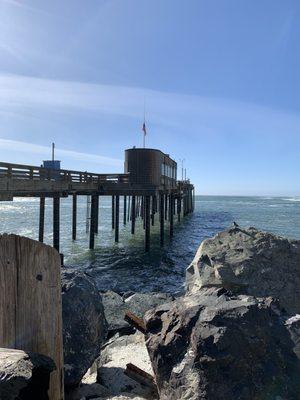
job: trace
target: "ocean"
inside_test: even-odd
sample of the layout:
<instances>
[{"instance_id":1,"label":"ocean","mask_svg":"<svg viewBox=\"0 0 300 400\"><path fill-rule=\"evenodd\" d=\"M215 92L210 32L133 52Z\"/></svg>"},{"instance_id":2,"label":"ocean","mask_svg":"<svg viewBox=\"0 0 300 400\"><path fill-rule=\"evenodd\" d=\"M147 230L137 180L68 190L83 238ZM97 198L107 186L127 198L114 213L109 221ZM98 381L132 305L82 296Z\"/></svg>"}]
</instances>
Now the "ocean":
<instances>
[{"instance_id":1,"label":"ocean","mask_svg":"<svg viewBox=\"0 0 300 400\"><path fill-rule=\"evenodd\" d=\"M212 236L230 226L234 221L243 226L252 226L293 239L300 239L300 197L245 197L213 196L196 196L195 212L178 223L175 217L174 236L171 241L168 234L168 222L166 226L165 246L162 250L159 245L159 227L157 215L155 227L151 227L151 253L145 254L144 250L144 234L142 224L138 222L135 236L130 235L130 223L123 227L122 212L120 218L120 244L114 244L114 234L111 228L111 197L100 197L99 232L95 239L95 251L88 250L89 237L86 231L86 212L87 206L86 197L78 197L77 241L71 242L71 213L72 209L71 198L61 199L61 251L65 257L65 264L84 271L95 278L99 290L106 290L110 289L121 293L131 291L138 292L161 291L173 293L180 293L183 289L186 268L192 260L197 249L202 240ZM0 202L0 216L1 220L0 233L14 233L36 239L38 235L39 199L17 198L12 202ZM47 198L45 217L45 243L52 244L52 201ZM122 198L120 203L122 211Z\"/></svg>"}]
</instances>

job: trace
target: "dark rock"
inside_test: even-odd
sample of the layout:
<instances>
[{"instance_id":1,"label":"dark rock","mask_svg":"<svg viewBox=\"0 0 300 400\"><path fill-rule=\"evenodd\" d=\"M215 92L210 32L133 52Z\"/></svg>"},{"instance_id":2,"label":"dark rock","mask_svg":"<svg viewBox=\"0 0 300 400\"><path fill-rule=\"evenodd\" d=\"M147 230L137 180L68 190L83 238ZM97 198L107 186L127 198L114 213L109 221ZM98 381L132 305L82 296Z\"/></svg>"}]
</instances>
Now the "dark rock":
<instances>
[{"instance_id":1,"label":"dark rock","mask_svg":"<svg viewBox=\"0 0 300 400\"><path fill-rule=\"evenodd\" d=\"M106 339L107 327L101 297L92 279L85 274L78 271L64 270L62 273L62 297L63 319L64 360L65 378L65 387L73 387L79 384L83 376L99 355L102 342Z\"/></svg>"},{"instance_id":2,"label":"dark rock","mask_svg":"<svg viewBox=\"0 0 300 400\"><path fill-rule=\"evenodd\" d=\"M12 349L6 349L0 348L0 400L26 400L31 399L48 400L48 394L50 373L56 369L53 360L50 358L39 354Z\"/></svg>"},{"instance_id":3,"label":"dark rock","mask_svg":"<svg viewBox=\"0 0 300 400\"><path fill-rule=\"evenodd\" d=\"M234 296L222 288L211 288L200 289L197 293L186 296L147 312L145 318L147 328L146 343L156 378L161 400L173 399L206 400L280 400L299 400L299 381L300 371L299 362L293 350L293 344L278 306L271 298L259 299L244 295Z\"/></svg>"},{"instance_id":4,"label":"dark rock","mask_svg":"<svg viewBox=\"0 0 300 400\"><path fill-rule=\"evenodd\" d=\"M294 344L294 351L300 361L300 315L298 314L292 317L291 317L286 321L286 325L291 335L291 338Z\"/></svg>"},{"instance_id":5,"label":"dark rock","mask_svg":"<svg viewBox=\"0 0 300 400\"><path fill-rule=\"evenodd\" d=\"M101 292L105 315L108 325L108 339L118 333L121 335L128 335L134 333L135 329L124 320L125 312L130 311L143 319L145 312L161 304L174 300L171 295L164 293L127 293L122 296L112 291Z\"/></svg>"},{"instance_id":6,"label":"dark rock","mask_svg":"<svg viewBox=\"0 0 300 400\"><path fill-rule=\"evenodd\" d=\"M248 294L259 297L271 296L280 299L280 304L291 315L295 314L300 312L300 241L294 241L252 228L241 229L236 223L232 228L220 233L213 237L202 242L192 264L187 268L186 281L188 291L193 293L203 287L220 286L239 294Z\"/></svg>"}]
</instances>

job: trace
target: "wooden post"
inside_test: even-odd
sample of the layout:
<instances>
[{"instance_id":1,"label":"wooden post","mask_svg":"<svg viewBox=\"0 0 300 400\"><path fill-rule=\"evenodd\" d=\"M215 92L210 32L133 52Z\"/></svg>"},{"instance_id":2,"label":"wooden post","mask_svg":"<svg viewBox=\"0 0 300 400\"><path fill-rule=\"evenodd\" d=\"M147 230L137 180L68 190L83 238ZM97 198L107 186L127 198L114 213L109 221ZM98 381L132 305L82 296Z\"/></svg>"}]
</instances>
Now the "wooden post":
<instances>
[{"instance_id":1,"label":"wooden post","mask_svg":"<svg viewBox=\"0 0 300 400\"><path fill-rule=\"evenodd\" d=\"M145 251L148 252L149 252L150 248L150 196L145 196L144 198L145 208L144 212L145 230Z\"/></svg>"},{"instance_id":2,"label":"wooden post","mask_svg":"<svg viewBox=\"0 0 300 400\"><path fill-rule=\"evenodd\" d=\"M0 287L0 347L11 348L43 354L53 359L57 369L50 374L49 400L63 400L64 396L63 379L64 375L62 331L62 324L60 258L58 252L51 247L25 237L4 234L0 236Z\"/></svg>"},{"instance_id":3,"label":"wooden post","mask_svg":"<svg viewBox=\"0 0 300 400\"><path fill-rule=\"evenodd\" d=\"M135 226L136 210L136 205L135 200L136 202L136 198L133 194L132 198L131 213L131 234L135 234Z\"/></svg>"},{"instance_id":4,"label":"wooden post","mask_svg":"<svg viewBox=\"0 0 300 400\"><path fill-rule=\"evenodd\" d=\"M123 219L123 225L126 226L127 218L126 219L127 204L127 197L128 196L124 195L124 204Z\"/></svg>"},{"instance_id":5,"label":"wooden post","mask_svg":"<svg viewBox=\"0 0 300 400\"><path fill-rule=\"evenodd\" d=\"M172 238L174 233L174 229L173 225L174 221L174 214L173 210L174 206L174 198L172 194L170 194L169 199L169 208L170 228L170 237Z\"/></svg>"},{"instance_id":6,"label":"wooden post","mask_svg":"<svg viewBox=\"0 0 300 400\"><path fill-rule=\"evenodd\" d=\"M131 218L131 198L132 197L128 196L128 206L127 217L127 221L129 222Z\"/></svg>"},{"instance_id":7,"label":"wooden post","mask_svg":"<svg viewBox=\"0 0 300 400\"><path fill-rule=\"evenodd\" d=\"M116 228L115 227L115 197L113 194L112 199L112 229Z\"/></svg>"},{"instance_id":8,"label":"wooden post","mask_svg":"<svg viewBox=\"0 0 300 400\"><path fill-rule=\"evenodd\" d=\"M72 206L72 240L76 240L77 228L77 195L75 194L73 194L72 203L73 203Z\"/></svg>"},{"instance_id":9,"label":"wooden post","mask_svg":"<svg viewBox=\"0 0 300 400\"><path fill-rule=\"evenodd\" d=\"M151 213L151 225L154 226L155 222L155 203L156 199L155 196L152 196Z\"/></svg>"},{"instance_id":10,"label":"wooden post","mask_svg":"<svg viewBox=\"0 0 300 400\"><path fill-rule=\"evenodd\" d=\"M168 218L168 196L169 195L165 194L165 208L164 206L165 210L165 220L169 219Z\"/></svg>"},{"instance_id":11,"label":"wooden post","mask_svg":"<svg viewBox=\"0 0 300 400\"><path fill-rule=\"evenodd\" d=\"M160 196L160 231L160 244L162 248L164 245L164 218L165 220L164 211L164 196L162 193Z\"/></svg>"},{"instance_id":12,"label":"wooden post","mask_svg":"<svg viewBox=\"0 0 300 400\"><path fill-rule=\"evenodd\" d=\"M95 194L91 196L91 207L90 226L90 234L89 245L89 249L94 249L95 235L96 224L97 210L96 211L97 205L97 194L96 196Z\"/></svg>"},{"instance_id":13,"label":"wooden post","mask_svg":"<svg viewBox=\"0 0 300 400\"><path fill-rule=\"evenodd\" d=\"M59 253L60 247L60 197L58 196L54 196L53 199L53 246Z\"/></svg>"},{"instance_id":14,"label":"wooden post","mask_svg":"<svg viewBox=\"0 0 300 400\"><path fill-rule=\"evenodd\" d=\"M99 195L97 195L99 194L95 195L95 234L98 234L99 226Z\"/></svg>"},{"instance_id":15,"label":"wooden post","mask_svg":"<svg viewBox=\"0 0 300 400\"><path fill-rule=\"evenodd\" d=\"M45 198L46 197L42 196L40 198L40 203L39 220L39 241L42 242L43 242L44 238L44 227L45 209Z\"/></svg>"},{"instance_id":16,"label":"wooden post","mask_svg":"<svg viewBox=\"0 0 300 400\"><path fill-rule=\"evenodd\" d=\"M178 197L177 202L177 212L178 222L180 222L181 218L181 197Z\"/></svg>"},{"instance_id":17,"label":"wooden post","mask_svg":"<svg viewBox=\"0 0 300 400\"><path fill-rule=\"evenodd\" d=\"M116 195L115 198L116 198L115 209L115 242L118 243L119 241L119 207L119 195Z\"/></svg>"}]
</instances>

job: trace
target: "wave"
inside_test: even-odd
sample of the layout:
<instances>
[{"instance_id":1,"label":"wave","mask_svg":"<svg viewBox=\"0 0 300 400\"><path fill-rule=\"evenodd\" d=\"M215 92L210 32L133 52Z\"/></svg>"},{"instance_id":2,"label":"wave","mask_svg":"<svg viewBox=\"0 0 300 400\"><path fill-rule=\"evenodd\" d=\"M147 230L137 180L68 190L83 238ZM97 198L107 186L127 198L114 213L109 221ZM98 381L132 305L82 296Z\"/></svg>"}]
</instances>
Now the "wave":
<instances>
[{"instance_id":1,"label":"wave","mask_svg":"<svg viewBox=\"0 0 300 400\"><path fill-rule=\"evenodd\" d=\"M292 197L290 198L285 198L282 200L287 201L296 202L300 202L300 197Z\"/></svg>"}]
</instances>

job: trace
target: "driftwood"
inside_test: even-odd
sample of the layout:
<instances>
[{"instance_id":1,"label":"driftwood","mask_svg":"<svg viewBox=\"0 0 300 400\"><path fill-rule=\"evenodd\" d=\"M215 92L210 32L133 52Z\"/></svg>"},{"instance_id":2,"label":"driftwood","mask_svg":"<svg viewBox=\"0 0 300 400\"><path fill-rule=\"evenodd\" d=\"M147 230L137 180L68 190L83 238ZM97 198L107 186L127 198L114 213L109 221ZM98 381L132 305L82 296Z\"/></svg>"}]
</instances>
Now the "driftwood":
<instances>
[{"instance_id":1,"label":"driftwood","mask_svg":"<svg viewBox=\"0 0 300 400\"><path fill-rule=\"evenodd\" d=\"M128 310L125 314L124 320L134 327L135 328L144 334L146 333L146 327L143 320L131 312L129 311Z\"/></svg>"},{"instance_id":2,"label":"driftwood","mask_svg":"<svg viewBox=\"0 0 300 400\"><path fill-rule=\"evenodd\" d=\"M49 395L49 400L62 400L64 396L63 391L63 356L62 333L61 285L60 272L60 257L57 251L50 247L33 240L15 235L0 235L0 347L13 348L42 354L51 358L55 363L57 370L51 373Z\"/></svg>"},{"instance_id":3,"label":"driftwood","mask_svg":"<svg viewBox=\"0 0 300 400\"><path fill-rule=\"evenodd\" d=\"M127 376L141 384L145 385L153 390L153 392L157 392L157 389L155 381L153 376L144 371L138 367L131 363L126 364L126 369L124 372Z\"/></svg>"}]
</instances>

